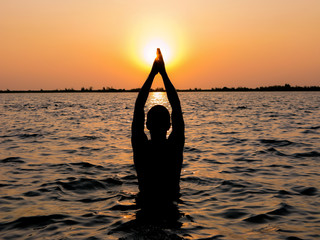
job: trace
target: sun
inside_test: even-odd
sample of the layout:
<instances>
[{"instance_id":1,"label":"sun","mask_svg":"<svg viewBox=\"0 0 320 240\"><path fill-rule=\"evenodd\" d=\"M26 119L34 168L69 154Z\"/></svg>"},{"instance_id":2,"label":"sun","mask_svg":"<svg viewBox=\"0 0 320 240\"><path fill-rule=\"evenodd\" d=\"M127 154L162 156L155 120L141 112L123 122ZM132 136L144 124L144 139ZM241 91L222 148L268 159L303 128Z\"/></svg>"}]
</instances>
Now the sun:
<instances>
[{"instance_id":1,"label":"sun","mask_svg":"<svg viewBox=\"0 0 320 240\"><path fill-rule=\"evenodd\" d=\"M172 52L170 47L164 40L160 39L154 39L147 43L143 49L143 55L144 61L151 66L156 57L156 49L159 48L160 48L161 51L165 62L166 62L166 64L170 63L172 56Z\"/></svg>"},{"instance_id":2,"label":"sun","mask_svg":"<svg viewBox=\"0 0 320 240\"><path fill-rule=\"evenodd\" d=\"M176 25L173 21L165 20L162 18L158 20L150 16L150 18L144 18L135 23L129 31L125 51L122 52L127 56L129 53L130 61L141 69L148 71L152 65L156 57L157 48L160 48L165 64L166 69L169 70L175 69L185 61L186 57L186 48L188 39L182 30L181 26Z\"/></svg>"}]
</instances>

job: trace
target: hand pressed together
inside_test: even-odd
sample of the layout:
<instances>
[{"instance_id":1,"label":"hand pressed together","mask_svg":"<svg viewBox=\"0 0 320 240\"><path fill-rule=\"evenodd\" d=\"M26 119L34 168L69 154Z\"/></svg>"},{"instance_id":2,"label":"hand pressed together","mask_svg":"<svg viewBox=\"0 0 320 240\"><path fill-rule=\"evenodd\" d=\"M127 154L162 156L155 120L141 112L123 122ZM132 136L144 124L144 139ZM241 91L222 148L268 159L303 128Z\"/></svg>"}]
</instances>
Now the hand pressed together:
<instances>
[{"instance_id":1,"label":"hand pressed together","mask_svg":"<svg viewBox=\"0 0 320 240\"><path fill-rule=\"evenodd\" d=\"M166 74L166 71L164 62L161 52L159 48L157 48L157 56L154 61L153 64L151 71L153 73L156 75L158 73L160 73L162 76L165 72Z\"/></svg>"}]
</instances>

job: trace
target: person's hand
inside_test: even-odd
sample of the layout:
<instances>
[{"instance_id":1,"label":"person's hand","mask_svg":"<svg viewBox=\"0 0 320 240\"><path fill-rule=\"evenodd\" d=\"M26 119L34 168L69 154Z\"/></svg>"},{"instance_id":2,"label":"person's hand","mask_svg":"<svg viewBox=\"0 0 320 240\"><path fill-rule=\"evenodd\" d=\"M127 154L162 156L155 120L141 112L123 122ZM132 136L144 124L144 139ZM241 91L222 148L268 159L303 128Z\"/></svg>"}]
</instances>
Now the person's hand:
<instances>
[{"instance_id":1,"label":"person's hand","mask_svg":"<svg viewBox=\"0 0 320 240\"><path fill-rule=\"evenodd\" d=\"M164 61L162 55L161 50L160 52L160 48L157 48L157 57L155 61L157 62L158 71L161 75L166 72L165 67Z\"/></svg>"},{"instance_id":2,"label":"person's hand","mask_svg":"<svg viewBox=\"0 0 320 240\"><path fill-rule=\"evenodd\" d=\"M159 48L157 48L157 56L154 61L153 64L151 71L151 73L155 74L160 73L161 75L166 72L165 67L165 66L161 52Z\"/></svg>"}]
</instances>

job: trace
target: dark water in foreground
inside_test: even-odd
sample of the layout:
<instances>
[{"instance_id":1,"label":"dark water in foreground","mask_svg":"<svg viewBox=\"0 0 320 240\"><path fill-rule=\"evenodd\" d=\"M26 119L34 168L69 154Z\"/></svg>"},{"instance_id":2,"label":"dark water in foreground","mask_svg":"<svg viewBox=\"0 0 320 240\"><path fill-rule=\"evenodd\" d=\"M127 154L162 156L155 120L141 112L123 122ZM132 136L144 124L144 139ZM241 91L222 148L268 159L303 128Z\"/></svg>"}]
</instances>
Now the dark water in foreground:
<instances>
[{"instance_id":1,"label":"dark water in foreground","mask_svg":"<svg viewBox=\"0 0 320 240\"><path fill-rule=\"evenodd\" d=\"M0 94L0 238L5 239L288 239L320 239L320 92L213 93L180 93L186 126L186 142L181 180L181 202L178 206L181 216L171 223L152 224L136 221L136 215L139 210L135 206L135 197L138 190L136 177L132 162L132 152L130 142L130 131L135 93L104 93ZM148 106L160 102L168 104L161 93L153 93Z\"/></svg>"}]
</instances>

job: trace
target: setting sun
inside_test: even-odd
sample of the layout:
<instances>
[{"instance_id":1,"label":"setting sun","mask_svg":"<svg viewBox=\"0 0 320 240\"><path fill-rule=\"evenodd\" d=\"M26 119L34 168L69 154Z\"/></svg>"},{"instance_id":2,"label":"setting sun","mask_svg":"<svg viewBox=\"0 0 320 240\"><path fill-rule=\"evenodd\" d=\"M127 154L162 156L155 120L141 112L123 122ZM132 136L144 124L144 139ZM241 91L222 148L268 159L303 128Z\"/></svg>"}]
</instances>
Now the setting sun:
<instances>
[{"instance_id":1,"label":"setting sun","mask_svg":"<svg viewBox=\"0 0 320 240\"><path fill-rule=\"evenodd\" d=\"M167 64L170 63L170 62L172 55L171 49L167 43L160 39L155 39L153 40L147 44L143 50L143 53L144 59L148 64L152 64L156 56L156 49L159 48L160 48L164 59Z\"/></svg>"},{"instance_id":2,"label":"setting sun","mask_svg":"<svg viewBox=\"0 0 320 240\"><path fill-rule=\"evenodd\" d=\"M171 71L183 63L187 52L188 38L186 37L182 27L167 20L158 21L154 18L147 20L144 18L135 21L139 22L129 30L128 35L128 44L125 52L129 53L131 62L135 64L139 69L143 69L145 71L149 71L156 57L157 48L160 48L164 59L166 68ZM139 26L139 28L135 27L135 26ZM153 27L157 25L157 28Z\"/></svg>"}]
</instances>

